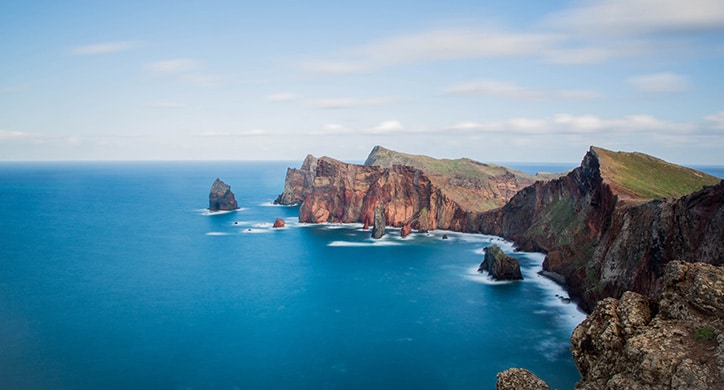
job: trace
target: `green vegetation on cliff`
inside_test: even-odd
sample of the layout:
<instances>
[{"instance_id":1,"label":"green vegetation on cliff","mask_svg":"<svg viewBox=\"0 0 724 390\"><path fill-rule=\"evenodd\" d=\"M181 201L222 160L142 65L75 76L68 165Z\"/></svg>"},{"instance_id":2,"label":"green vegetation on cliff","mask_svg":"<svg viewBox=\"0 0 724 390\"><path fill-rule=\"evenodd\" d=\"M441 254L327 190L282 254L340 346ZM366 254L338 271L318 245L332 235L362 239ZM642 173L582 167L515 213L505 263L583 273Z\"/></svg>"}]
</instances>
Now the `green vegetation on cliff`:
<instances>
[{"instance_id":1,"label":"green vegetation on cliff","mask_svg":"<svg viewBox=\"0 0 724 390\"><path fill-rule=\"evenodd\" d=\"M504 175L508 173L512 174L517 177L535 181L537 177L525 173L502 166L491 164L485 164L466 158L452 159L438 159L423 155L416 155L399 152L388 149L381 146L375 146L363 165L374 166L389 167L393 165L407 165L421 170L430 175L453 177L463 177L481 179L486 179L491 177Z\"/></svg>"},{"instance_id":2,"label":"green vegetation on cliff","mask_svg":"<svg viewBox=\"0 0 724 390\"><path fill-rule=\"evenodd\" d=\"M678 166L642 153L615 152L593 146L591 150L599 158L601 174L605 182L612 186L613 191L625 197L640 199L652 199L668 197L676 198L700 190L705 186L718 184L720 179L689 168Z\"/></svg>"}]
</instances>

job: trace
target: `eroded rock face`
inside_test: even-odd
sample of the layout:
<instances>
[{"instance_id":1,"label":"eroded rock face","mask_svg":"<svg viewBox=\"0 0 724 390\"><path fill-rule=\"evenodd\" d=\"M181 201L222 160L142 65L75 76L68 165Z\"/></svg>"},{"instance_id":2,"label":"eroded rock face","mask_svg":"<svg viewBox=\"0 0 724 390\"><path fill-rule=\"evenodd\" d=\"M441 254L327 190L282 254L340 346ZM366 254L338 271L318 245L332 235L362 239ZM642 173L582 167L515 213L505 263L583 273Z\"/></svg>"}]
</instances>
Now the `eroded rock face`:
<instances>
[{"instance_id":1,"label":"eroded rock face","mask_svg":"<svg viewBox=\"0 0 724 390\"><path fill-rule=\"evenodd\" d=\"M484 249L485 253L484 260L479 267L478 272L487 271L496 280L522 280L523 278L520 270L520 266L517 260L507 255L497 246L497 245L493 245Z\"/></svg>"},{"instance_id":2,"label":"eroded rock face","mask_svg":"<svg viewBox=\"0 0 724 390\"><path fill-rule=\"evenodd\" d=\"M408 223L413 229L424 230L443 229L461 231L473 231L477 228L476 213L464 209L459 205L445 196L442 190L433 185L425 173L412 167L396 165L388 168L344 163L327 157L316 159L316 167L313 173L305 168L315 160L308 157L301 170L290 169L287 174L287 180L284 193L277 198L277 204L293 204L301 201L299 220L306 223L362 223L366 226L371 226L374 220L375 206L380 203L384 203L385 226L401 227Z\"/></svg>"},{"instance_id":3,"label":"eroded rock face","mask_svg":"<svg viewBox=\"0 0 724 390\"><path fill-rule=\"evenodd\" d=\"M573 356L583 380L576 385L576 389L720 389L724 388L724 306L724 268L702 263L686 263L674 261L666 264L662 292L652 299L633 292L625 292L620 299L607 298L600 301L593 312L574 330L571 340Z\"/></svg>"},{"instance_id":4,"label":"eroded rock face","mask_svg":"<svg viewBox=\"0 0 724 390\"><path fill-rule=\"evenodd\" d=\"M549 386L541 379L526 369L518 368L511 368L497 374L496 390L549 390Z\"/></svg>"},{"instance_id":5,"label":"eroded rock face","mask_svg":"<svg viewBox=\"0 0 724 390\"><path fill-rule=\"evenodd\" d=\"M209 210L214 211L219 211L234 210L238 209L238 205L234 195L229 186L218 178L217 178L212 185L209 196Z\"/></svg>"}]
</instances>

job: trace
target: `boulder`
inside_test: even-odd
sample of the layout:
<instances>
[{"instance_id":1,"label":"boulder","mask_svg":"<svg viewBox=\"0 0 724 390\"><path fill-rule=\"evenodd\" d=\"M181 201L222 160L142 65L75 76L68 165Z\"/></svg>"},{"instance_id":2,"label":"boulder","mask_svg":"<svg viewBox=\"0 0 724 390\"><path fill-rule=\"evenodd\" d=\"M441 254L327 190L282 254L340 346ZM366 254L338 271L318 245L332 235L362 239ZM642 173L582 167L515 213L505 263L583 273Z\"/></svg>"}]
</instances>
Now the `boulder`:
<instances>
[{"instance_id":1,"label":"boulder","mask_svg":"<svg viewBox=\"0 0 724 390\"><path fill-rule=\"evenodd\" d=\"M285 222L284 220L280 218L276 218L273 225L273 228L281 228L285 227Z\"/></svg>"},{"instance_id":2,"label":"boulder","mask_svg":"<svg viewBox=\"0 0 724 390\"><path fill-rule=\"evenodd\" d=\"M506 255L497 245L493 245L484 249L485 253L484 260L480 265L478 272L487 271L495 280L519 280L523 279L520 269L520 265L516 259Z\"/></svg>"},{"instance_id":3,"label":"boulder","mask_svg":"<svg viewBox=\"0 0 724 390\"><path fill-rule=\"evenodd\" d=\"M527 370L522 368L511 368L497 374L496 390L549 390L549 386L541 379L534 374Z\"/></svg>"},{"instance_id":4,"label":"boulder","mask_svg":"<svg viewBox=\"0 0 724 390\"><path fill-rule=\"evenodd\" d=\"M217 178L212 185L209 195L209 210L214 211L225 211L238 209L238 205L234 195L229 186L218 178Z\"/></svg>"}]
</instances>

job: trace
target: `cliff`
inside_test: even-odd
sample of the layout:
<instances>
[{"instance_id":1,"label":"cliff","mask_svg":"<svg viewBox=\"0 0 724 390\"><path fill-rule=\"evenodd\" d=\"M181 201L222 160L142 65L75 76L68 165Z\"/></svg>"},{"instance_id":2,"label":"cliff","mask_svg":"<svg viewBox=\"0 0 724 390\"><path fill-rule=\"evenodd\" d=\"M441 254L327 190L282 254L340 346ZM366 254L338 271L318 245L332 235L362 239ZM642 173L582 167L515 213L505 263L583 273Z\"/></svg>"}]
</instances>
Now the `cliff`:
<instances>
[{"instance_id":1,"label":"cliff","mask_svg":"<svg viewBox=\"0 0 724 390\"><path fill-rule=\"evenodd\" d=\"M632 292L625 292L620 299L607 298L599 302L592 314L575 329L571 338L573 357L583 378L575 387L580 390L597 389L724 389L724 268L701 263L686 263L674 261L667 264L662 281L663 288L654 299Z\"/></svg>"},{"instance_id":2,"label":"cliff","mask_svg":"<svg viewBox=\"0 0 724 390\"><path fill-rule=\"evenodd\" d=\"M217 178L212 185L209 195L209 210L213 211L232 210L238 209L238 205L234 195L229 186L218 178Z\"/></svg>"},{"instance_id":3,"label":"cliff","mask_svg":"<svg viewBox=\"0 0 724 390\"><path fill-rule=\"evenodd\" d=\"M714 177L639 153L612 152L593 146L584 158L580 167L561 178L546 182L538 182L515 195L504 207L482 214L480 232L498 235L513 240L522 249L547 253L544 270L562 275L566 279L571 296L578 299L582 307L590 312L597 301L606 297L620 297L624 291L631 290L648 295L655 294L660 288L659 281L666 263L672 260L699 261L719 265L724 263L724 183Z\"/></svg>"},{"instance_id":4,"label":"cliff","mask_svg":"<svg viewBox=\"0 0 724 390\"><path fill-rule=\"evenodd\" d=\"M479 229L479 220L481 213L503 205L519 190L535 182L535 177L501 167L482 164L467 159L453 160L437 160L424 156L406 155L376 146L369 156L365 165L349 164L327 157L307 156L300 169L288 168L284 191L274 202L287 205L301 203L299 222L318 223L326 222L343 223L357 222L371 225L374 220L374 208L381 201L384 205L385 225L397 227L407 226L419 230L441 229L474 232Z\"/></svg>"}]
</instances>

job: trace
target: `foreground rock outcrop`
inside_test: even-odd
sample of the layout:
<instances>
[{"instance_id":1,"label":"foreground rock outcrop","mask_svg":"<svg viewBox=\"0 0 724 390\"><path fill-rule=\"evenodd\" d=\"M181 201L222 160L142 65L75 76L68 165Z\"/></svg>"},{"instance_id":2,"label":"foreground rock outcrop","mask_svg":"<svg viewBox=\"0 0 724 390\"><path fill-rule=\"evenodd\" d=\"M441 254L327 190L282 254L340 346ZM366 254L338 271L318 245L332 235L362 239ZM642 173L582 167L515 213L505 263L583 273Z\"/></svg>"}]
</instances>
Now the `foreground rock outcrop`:
<instances>
[{"instance_id":1,"label":"foreground rock outcrop","mask_svg":"<svg viewBox=\"0 0 724 390\"><path fill-rule=\"evenodd\" d=\"M509 369L497 374L496 390L549 390L549 386L542 380L534 374L525 369L519 368L511 368Z\"/></svg>"},{"instance_id":2,"label":"foreground rock outcrop","mask_svg":"<svg viewBox=\"0 0 724 390\"><path fill-rule=\"evenodd\" d=\"M209 211L225 211L238 209L238 205L234 195L229 185L217 178L212 185L209 195Z\"/></svg>"},{"instance_id":3,"label":"foreground rock outcrop","mask_svg":"<svg viewBox=\"0 0 724 390\"><path fill-rule=\"evenodd\" d=\"M485 253L483 262L479 265L478 272L484 271L488 272L495 280L521 280L523 279L518 261L514 258L507 255L496 245L492 245L492 246L484 248Z\"/></svg>"},{"instance_id":4,"label":"foreground rock outcrop","mask_svg":"<svg viewBox=\"0 0 724 390\"><path fill-rule=\"evenodd\" d=\"M547 253L543 267L545 271L561 275L567 283L570 295L578 300L583 309L590 312L597 301L607 297L618 297L629 289L652 297L661 288L659 281L666 263L675 259L692 262L697 261L720 265L724 262L724 185L719 179L687 168L676 166L643 154L614 152L592 147L580 166L565 176L548 182L537 182L516 194L504 207L482 214L480 232L502 236L513 241L522 249Z\"/></svg>"},{"instance_id":5,"label":"foreground rock outcrop","mask_svg":"<svg viewBox=\"0 0 724 390\"><path fill-rule=\"evenodd\" d=\"M617 389L724 389L724 268L702 263L688 263L673 261L666 265L660 293L653 299L633 292L625 292L620 299L607 298L600 301L593 312L575 329L571 338L573 358L583 378L575 387L580 390Z\"/></svg>"}]
</instances>

